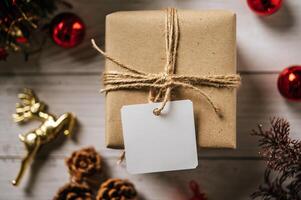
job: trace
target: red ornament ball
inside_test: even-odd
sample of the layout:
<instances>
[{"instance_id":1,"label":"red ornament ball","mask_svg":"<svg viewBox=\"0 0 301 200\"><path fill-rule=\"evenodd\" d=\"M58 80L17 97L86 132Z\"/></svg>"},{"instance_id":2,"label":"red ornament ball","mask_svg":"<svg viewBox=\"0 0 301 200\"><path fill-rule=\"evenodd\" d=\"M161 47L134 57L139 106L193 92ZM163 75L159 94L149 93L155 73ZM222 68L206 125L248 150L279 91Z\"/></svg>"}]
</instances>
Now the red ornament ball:
<instances>
[{"instance_id":1,"label":"red ornament ball","mask_svg":"<svg viewBox=\"0 0 301 200\"><path fill-rule=\"evenodd\" d=\"M247 0L247 2L250 8L257 14L263 16L267 16L272 14L276 12L281 8L282 4L282 0Z\"/></svg>"},{"instance_id":2,"label":"red ornament ball","mask_svg":"<svg viewBox=\"0 0 301 200\"><path fill-rule=\"evenodd\" d=\"M286 98L290 100L299 101L301 100L301 66L293 66L283 70L280 74L278 78L278 88L280 93Z\"/></svg>"},{"instance_id":3,"label":"red ornament ball","mask_svg":"<svg viewBox=\"0 0 301 200\"><path fill-rule=\"evenodd\" d=\"M76 15L72 13L63 13L58 15L52 20L51 25L51 33L53 41L58 45L65 48L70 48L74 47L82 42L84 38L85 32L85 26L82 20Z\"/></svg>"},{"instance_id":4,"label":"red ornament ball","mask_svg":"<svg viewBox=\"0 0 301 200\"><path fill-rule=\"evenodd\" d=\"M0 47L0 62L2 60L6 60L6 59L8 56L8 54L5 48Z\"/></svg>"}]
</instances>

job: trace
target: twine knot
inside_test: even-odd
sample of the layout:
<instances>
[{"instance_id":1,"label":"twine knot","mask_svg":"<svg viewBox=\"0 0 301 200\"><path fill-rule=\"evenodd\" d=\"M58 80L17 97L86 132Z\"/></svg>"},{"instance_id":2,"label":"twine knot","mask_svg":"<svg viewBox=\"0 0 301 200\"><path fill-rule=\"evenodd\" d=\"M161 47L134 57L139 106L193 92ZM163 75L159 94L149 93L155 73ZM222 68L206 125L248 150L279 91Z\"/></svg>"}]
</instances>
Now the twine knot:
<instances>
[{"instance_id":1,"label":"twine knot","mask_svg":"<svg viewBox=\"0 0 301 200\"><path fill-rule=\"evenodd\" d=\"M170 82L171 81L171 77L167 74L165 73L161 73L163 74L159 76L162 80L162 82Z\"/></svg>"},{"instance_id":2,"label":"twine knot","mask_svg":"<svg viewBox=\"0 0 301 200\"><path fill-rule=\"evenodd\" d=\"M105 92L128 89L149 89L149 101L154 102L162 101L161 105L153 110L153 114L159 117L167 102L170 101L172 90L179 87L190 89L197 92L207 100L217 114L222 118L222 114L220 110L212 101L210 97L199 88L201 86L205 86L219 88L235 88L239 86L240 82L240 77L238 74L222 75L195 76L179 75L175 74L175 70L179 37L179 21L176 8L168 8L166 11L165 31L166 53L166 61L164 73L154 74L137 70L133 67L123 63L109 55L98 47L93 39L91 41L94 48L106 58L120 67L128 71L126 72L110 71L104 73L104 82L105 88L100 91Z\"/></svg>"}]
</instances>

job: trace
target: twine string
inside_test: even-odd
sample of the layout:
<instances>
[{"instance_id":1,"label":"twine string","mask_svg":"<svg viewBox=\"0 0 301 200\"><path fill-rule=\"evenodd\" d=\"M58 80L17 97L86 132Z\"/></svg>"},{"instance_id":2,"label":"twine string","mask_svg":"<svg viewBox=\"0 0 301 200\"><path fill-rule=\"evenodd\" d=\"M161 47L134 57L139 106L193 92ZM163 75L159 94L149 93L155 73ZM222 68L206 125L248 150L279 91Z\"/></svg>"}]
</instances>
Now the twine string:
<instances>
[{"instance_id":1,"label":"twine string","mask_svg":"<svg viewBox=\"0 0 301 200\"><path fill-rule=\"evenodd\" d=\"M155 102L156 102L163 98L161 105L153 110L153 113L158 116L162 111L171 97L172 90L178 87L180 87L193 90L205 98L212 107L218 116L222 117L221 111L214 103L209 96L198 87L203 86L221 88L237 88L240 84L240 77L238 74L222 75L209 75L197 76L179 75L175 74L175 70L179 38L179 21L176 9L172 8L166 9L165 28L166 58L164 73L155 74L153 73L148 73L137 70L133 66L127 65L103 51L98 47L93 38L91 41L94 48L106 58L125 70L124 72L116 71L109 71L104 73L103 77L105 88L100 91L103 92L107 92L120 90L135 89L139 90L144 89L149 89L149 100Z\"/></svg>"}]
</instances>

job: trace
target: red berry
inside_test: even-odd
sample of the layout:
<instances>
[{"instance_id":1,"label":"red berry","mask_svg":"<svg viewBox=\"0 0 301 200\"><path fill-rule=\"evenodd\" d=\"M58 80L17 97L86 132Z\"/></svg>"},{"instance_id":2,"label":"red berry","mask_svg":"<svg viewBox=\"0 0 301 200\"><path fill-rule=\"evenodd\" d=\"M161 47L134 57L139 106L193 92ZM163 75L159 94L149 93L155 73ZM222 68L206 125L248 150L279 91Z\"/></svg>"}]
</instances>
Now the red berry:
<instances>
[{"instance_id":1,"label":"red berry","mask_svg":"<svg viewBox=\"0 0 301 200\"><path fill-rule=\"evenodd\" d=\"M188 200L207 200L206 196L205 194L200 192L199 186L196 182L192 180L193 181L190 181L189 185L190 189L193 193L193 197L192 197Z\"/></svg>"},{"instance_id":2,"label":"red berry","mask_svg":"<svg viewBox=\"0 0 301 200\"><path fill-rule=\"evenodd\" d=\"M18 43L22 43L23 44L28 42L28 39L25 37L19 37L17 38L16 39L17 44Z\"/></svg>"}]
</instances>

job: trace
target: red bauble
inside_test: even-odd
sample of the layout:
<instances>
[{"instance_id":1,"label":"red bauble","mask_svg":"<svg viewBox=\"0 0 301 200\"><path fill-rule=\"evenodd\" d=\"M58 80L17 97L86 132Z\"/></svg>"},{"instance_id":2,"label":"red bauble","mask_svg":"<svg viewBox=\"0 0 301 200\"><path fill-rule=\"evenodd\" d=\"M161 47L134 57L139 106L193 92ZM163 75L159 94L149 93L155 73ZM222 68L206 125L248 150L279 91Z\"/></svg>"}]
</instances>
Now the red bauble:
<instances>
[{"instance_id":1,"label":"red bauble","mask_svg":"<svg viewBox=\"0 0 301 200\"><path fill-rule=\"evenodd\" d=\"M280 9L282 5L282 0L247 0L249 6L253 11L259 15L264 16L270 15L274 13Z\"/></svg>"},{"instance_id":2,"label":"red bauble","mask_svg":"<svg viewBox=\"0 0 301 200\"><path fill-rule=\"evenodd\" d=\"M301 66L293 66L283 70L280 74L278 78L278 88L280 93L286 98L290 100L300 101L301 99Z\"/></svg>"},{"instance_id":3,"label":"red bauble","mask_svg":"<svg viewBox=\"0 0 301 200\"><path fill-rule=\"evenodd\" d=\"M60 46L64 47L65 48L71 48L79 44L83 41L85 33L85 26L82 20L76 15L72 13L63 13L58 15L52 20L51 25L51 33L53 41Z\"/></svg>"},{"instance_id":4,"label":"red bauble","mask_svg":"<svg viewBox=\"0 0 301 200\"><path fill-rule=\"evenodd\" d=\"M200 192L199 185L194 181L190 181L189 186L191 190L193 193L193 197L192 197L188 200L207 200L206 196L205 194Z\"/></svg>"},{"instance_id":5,"label":"red bauble","mask_svg":"<svg viewBox=\"0 0 301 200\"><path fill-rule=\"evenodd\" d=\"M5 48L0 48L0 62L2 60L6 60L6 59L8 55L8 54Z\"/></svg>"}]
</instances>

